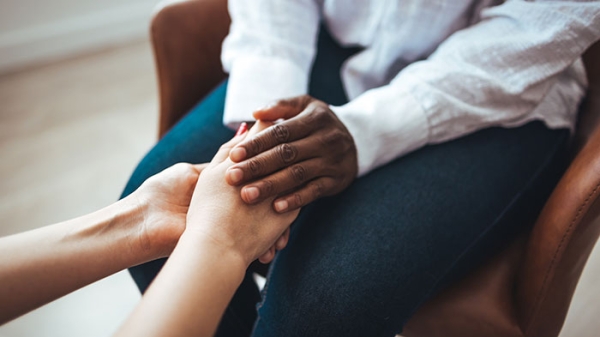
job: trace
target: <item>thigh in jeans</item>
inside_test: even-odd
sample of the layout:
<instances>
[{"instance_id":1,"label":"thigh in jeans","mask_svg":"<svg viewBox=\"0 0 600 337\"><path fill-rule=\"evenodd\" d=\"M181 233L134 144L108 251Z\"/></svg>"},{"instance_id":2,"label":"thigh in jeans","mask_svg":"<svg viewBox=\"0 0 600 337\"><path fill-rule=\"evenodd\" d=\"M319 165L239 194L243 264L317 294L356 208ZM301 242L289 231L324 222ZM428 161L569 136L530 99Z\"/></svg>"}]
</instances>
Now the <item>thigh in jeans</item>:
<instances>
[{"instance_id":1,"label":"thigh in jeans","mask_svg":"<svg viewBox=\"0 0 600 337\"><path fill-rule=\"evenodd\" d=\"M560 158L568 137L567 130L549 130L539 121L514 129L490 128L451 142L424 148L397 160L359 179L340 195L319 201L305 209L294 225L288 247L278 254L272 267L259 309L259 316L254 329L253 336L391 336L401 331L404 324L422 303L445 285L462 276L528 226L535 217L561 172Z\"/></svg>"}]
</instances>

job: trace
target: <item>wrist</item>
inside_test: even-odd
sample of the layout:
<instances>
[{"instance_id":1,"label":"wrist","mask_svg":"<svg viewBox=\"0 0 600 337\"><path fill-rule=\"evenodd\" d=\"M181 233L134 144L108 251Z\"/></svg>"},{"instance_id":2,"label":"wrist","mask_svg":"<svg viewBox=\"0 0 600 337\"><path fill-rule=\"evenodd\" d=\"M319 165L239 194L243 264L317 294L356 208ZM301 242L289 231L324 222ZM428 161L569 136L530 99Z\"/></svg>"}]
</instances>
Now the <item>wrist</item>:
<instances>
[{"instance_id":1,"label":"wrist","mask_svg":"<svg viewBox=\"0 0 600 337\"><path fill-rule=\"evenodd\" d=\"M139 195L138 190L128 196L118 201L115 205L119 208L118 212L120 217L124 217L128 218L127 225L129 245L132 255L136 257L141 263L167 256L171 252L177 241L167 243L156 240L155 236L150 229L148 222L151 221L152 213L151 204L149 200Z\"/></svg>"},{"instance_id":2,"label":"wrist","mask_svg":"<svg viewBox=\"0 0 600 337\"><path fill-rule=\"evenodd\" d=\"M222 233L212 233L206 232L191 226L185 229L177 246L181 246L182 242L191 243L195 247L200 247L203 252L207 252L211 255L217 256L219 260L225 260L229 261L231 266L237 267L237 269L246 270L253 260L249 255L245 253L235 241L236 240L229 239Z\"/></svg>"},{"instance_id":3,"label":"wrist","mask_svg":"<svg viewBox=\"0 0 600 337\"><path fill-rule=\"evenodd\" d=\"M107 269L114 269L113 272L151 260L153 256L142 246L140 238L140 226L143 222L143 216L138 205L131 199L125 198L93 213L58 224L66 234L61 234L61 241L64 246L82 250L76 254L78 258L97 259L105 262Z\"/></svg>"}]
</instances>

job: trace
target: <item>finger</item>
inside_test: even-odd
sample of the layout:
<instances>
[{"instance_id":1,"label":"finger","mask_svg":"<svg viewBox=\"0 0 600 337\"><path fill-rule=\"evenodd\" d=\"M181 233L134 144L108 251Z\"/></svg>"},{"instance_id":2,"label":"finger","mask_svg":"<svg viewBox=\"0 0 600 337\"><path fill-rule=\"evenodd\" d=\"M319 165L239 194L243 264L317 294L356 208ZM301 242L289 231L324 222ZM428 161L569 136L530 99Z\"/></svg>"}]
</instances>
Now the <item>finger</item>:
<instances>
[{"instance_id":1,"label":"finger","mask_svg":"<svg viewBox=\"0 0 600 337\"><path fill-rule=\"evenodd\" d=\"M226 174L226 180L231 185L239 185L266 176L298 162L315 157L318 151L315 151L313 141L304 138L294 142L281 144L254 157L233 166L229 168Z\"/></svg>"},{"instance_id":2,"label":"finger","mask_svg":"<svg viewBox=\"0 0 600 337\"><path fill-rule=\"evenodd\" d=\"M209 163L203 163L199 164L193 164L192 166L196 171L199 175L207 166L208 168Z\"/></svg>"},{"instance_id":3,"label":"finger","mask_svg":"<svg viewBox=\"0 0 600 337\"><path fill-rule=\"evenodd\" d=\"M265 121L257 120L249 130L248 128L248 137L252 137L271 126L275 124L274 123L269 121Z\"/></svg>"},{"instance_id":4,"label":"finger","mask_svg":"<svg viewBox=\"0 0 600 337\"><path fill-rule=\"evenodd\" d=\"M311 132L312 128L310 124L302 122L300 118L295 118L273 125L253 136L250 136L245 140L237 145L230 153L230 159L234 162L240 162L245 159L253 157L280 144L287 143L306 137Z\"/></svg>"},{"instance_id":5,"label":"finger","mask_svg":"<svg viewBox=\"0 0 600 337\"><path fill-rule=\"evenodd\" d=\"M276 242L275 245L275 249L280 251L281 250L285 248L288 242L289 238L290 231L289 226L288 228Z\"/></svg>"},{"instance_id":6,"label":"finger","mask_svg":"<svg viewBox=\"0 0 600 337\"><path fill-rule=\"evenodd\" d=\"M319 198L331 194L328 192L335 188L335 179L328 177L323 177L311 181L299 190L285 196L278 198L274 201L273 206L276 212L282 213L297 209L306 205Z\"/></svg>"},{"instance_id":7,"label":"finger","mask_svg":"<svg viewBox=\"0 0 600 337\"><path fill-rule=\"evenodd\" d=\"M275 248L273 247L272 246L269 250L258 259L261 263L266 264L270 263L273 259L275 254Z\"/></svg>"},{"instance_id":8,"label":"finger","mask_svg":"<svg viewBox=\"0 0 600 337\"><path fill-rule=\"evenodd\" d=\"M260 256L259 256L257 260L258 260L262 263L264 264L269 263L264 261L268 261L268 255L270 252L270 248L268 251L264 253Z\"/></svg>"},{"instance_id":9,"label":"finger","mask_svg":"<svg viewBox=\"0 0 600 337\"><path fill-rule=\"evenodd\" d=\"M221 146L211 161L211 163L220 163L226 160L229 156L231 149L244 140L247 137L248 133L247 131L239 135L234 136L231 140L221 145Z\"/></svg>"},{"instance_id":10,"label":"finger","mask_svg":"<svg viewBox=\"0 0 600 337\"><path fill-rule=\"evenodd\" d=\"M310 96L305 95L287 99L283 99L275 102L266 107L253 112L253 117L258 120L263 120L274 121L280 119L288 119L297 115L303 111L309 103L313 100Z\"/></svg>"},{"instance_id":11,"label":"finger","mask_svg":"<svg viewBox=\"0 0 600 337\"><path fill-rule=\"evenodd\" d=\"M307 160L297 163L255 182L243 187L241 191L241 196L244 201L249 204L253 204L259 202L268 198L276 196L288 191L294 190L309 181L327 172L321 172L322 168L321 159L317 158Z\"/></svg>"}]
</instances>

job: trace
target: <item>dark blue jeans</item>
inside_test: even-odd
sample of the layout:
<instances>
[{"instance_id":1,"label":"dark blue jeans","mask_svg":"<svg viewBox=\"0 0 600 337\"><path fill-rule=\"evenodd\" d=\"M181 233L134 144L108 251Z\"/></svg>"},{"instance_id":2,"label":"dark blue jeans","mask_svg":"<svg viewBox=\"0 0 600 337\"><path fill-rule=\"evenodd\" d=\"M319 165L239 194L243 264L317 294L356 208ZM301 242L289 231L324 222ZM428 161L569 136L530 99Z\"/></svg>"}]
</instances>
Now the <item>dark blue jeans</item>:
<instances>
[{"instance_id":1,"label":"dark blue jeans","mask_svg":"<svg viewBox=\"0 0 600 337\"><path fill-rule=\"evenodd\" d=\"M261 297L249 273L235 295L219 327L218 336L389 336L401 331L404 324L421 304L445 286L463 276L497 251L532 223L563 170L564 152L568 139L567 130L551 130L538 121L516 128L490 128L443 144L428 146L386 165L355 181L348 189L336 196L322 199L305 208L293 225L288 247L277 255L270 269L267 284ZM149 152L136 169L123 194L130 194L148 177L177 162L208 162L220 145L232 137L233 132L223 127L221 122L227 83L223 83L189 113ZM341 104L346 100L339 77L339 68L344 59L355 51L340 48L324 33L320 35L317 57L311 77L310 94L332 104ZM162 260L131 268L131 273L143 292L163 264Z\"/></svg>"}]
</instances>

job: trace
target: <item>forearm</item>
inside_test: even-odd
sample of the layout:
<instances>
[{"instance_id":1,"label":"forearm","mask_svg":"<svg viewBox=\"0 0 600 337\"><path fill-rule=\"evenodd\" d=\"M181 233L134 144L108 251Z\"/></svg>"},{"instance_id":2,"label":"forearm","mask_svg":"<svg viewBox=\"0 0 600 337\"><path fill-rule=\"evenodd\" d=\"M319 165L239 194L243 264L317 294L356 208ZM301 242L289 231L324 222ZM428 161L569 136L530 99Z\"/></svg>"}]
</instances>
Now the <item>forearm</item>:
<instances>
[{"instance_id":1,"label":"forearm","mask_svg":"<svg viewBox=\"0 0 600 337\"><path fill-rule=\"evenodd\" d=\"M358 151L359 175L363 175L393 160L425 145L445 142L491 126L515 127L533 120L543 120L551 127L572 127L578 104L585 92L584 70L578 59L585 50L600 37L600 2L548 1L508 1L501 5L484 11L483 21L455 33L442 43L428 59L411 64L398 73L391 83L365 92L344 106L332 108L353 136Z\"/></svg>"},{"instance_id":2,"label":"forearm","mask_svg":"<svg viewBox=\"0 0 600 337\"><path fill-rule=\"evenodd\" d=\"M3 300L3 304L0 308L0 322L4 323L38 307L73 291L125 268L138 264L153 258L140 240L140 224L144 219L134 199L130 197L122 200L97 212L68 221L0 239L0 296Z\"/></svg>"},{"instance_id":3,"label":"forearm","mask_svg":"<svg viewBox=\"0 0 600 337\"><path fill-rule=\"evenodd\" d=\"M184 233L169 259L146 293L134 312L117 333L116 336L212 336L216 330L219 321L234 293L243 279L247 264L241 257L233 253L233 249L225 249L213 244L208 240L200 239L196 236L188 236Z\"/></svg>"},{"instance_id":4,"label":"forearm","mask_svg":"<svg viewBox=\"0 0 600 337\"><path fill-rule=\"evenodd\" d=\"M116 336L212 336L227 306L244 277L248 265L271 247L298 215L298 211L278 214L271 209L272 199L249 207L239 197L240 189L228 185L225 181L225 172L231 165L228 156L232 148L246 136L252 136L263 129L258 125L247 133L236 137L222 146L211 162L203 171L197 181L186 218L186 227L168 260L132 314L118 332Z\"/></svg>"}]
</instances>

